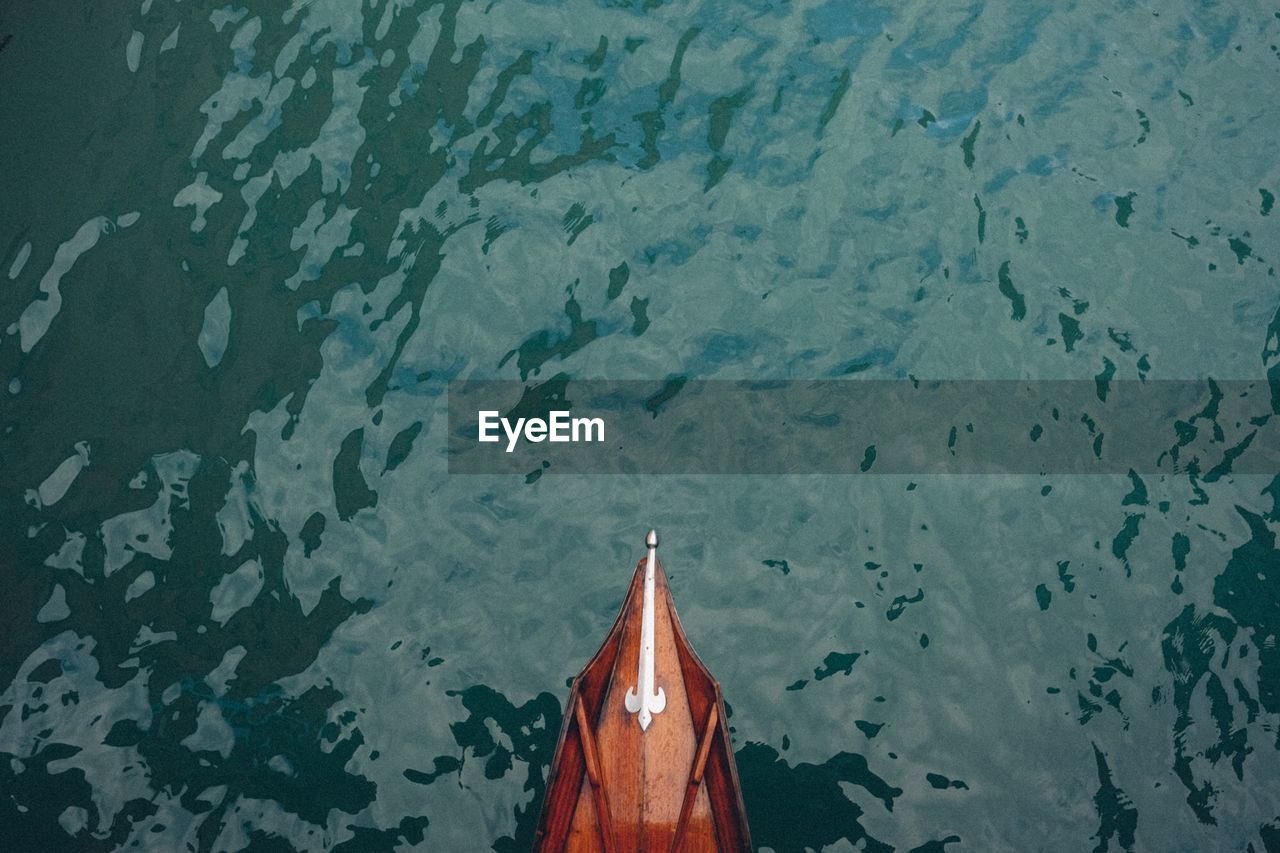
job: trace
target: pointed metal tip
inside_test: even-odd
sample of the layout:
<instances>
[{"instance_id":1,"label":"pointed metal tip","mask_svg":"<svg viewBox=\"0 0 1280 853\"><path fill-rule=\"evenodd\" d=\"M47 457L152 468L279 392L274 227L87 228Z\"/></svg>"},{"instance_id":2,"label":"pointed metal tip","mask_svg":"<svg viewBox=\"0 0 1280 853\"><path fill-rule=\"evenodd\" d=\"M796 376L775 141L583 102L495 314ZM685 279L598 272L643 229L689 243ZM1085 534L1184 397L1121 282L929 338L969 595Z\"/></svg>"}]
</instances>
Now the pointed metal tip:
<instances>
[{"instance_id":1,"label":"pointed metal tip","mask_svg":"<svg viewBox=\"0 0 1280 853\"><path fill-rule=\"evenodd\" d=\"M657 549L659 542L656 530L651 529L646 536L645 543L647 548L652 549Z\"/></svg>"}]
</instances>

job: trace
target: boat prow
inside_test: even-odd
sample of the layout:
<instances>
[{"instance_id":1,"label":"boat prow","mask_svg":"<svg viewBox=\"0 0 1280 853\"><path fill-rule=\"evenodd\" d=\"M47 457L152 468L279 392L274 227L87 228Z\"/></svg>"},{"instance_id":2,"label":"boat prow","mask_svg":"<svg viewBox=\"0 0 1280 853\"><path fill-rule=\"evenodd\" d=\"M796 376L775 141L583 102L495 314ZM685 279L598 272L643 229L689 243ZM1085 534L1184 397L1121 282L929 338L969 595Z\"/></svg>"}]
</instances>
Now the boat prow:
<instances>
[{"instance_id":1,"label":"boat prow","mask_svg":"<svg viewBox=\"0 0 1280 853\"><path fill-rule=\"evenodd\" d=\"M648 554L637 566L620 613L601 648L573 682L550 774L534 849L546 853L565 851L600 851L616 853L639 851L750 851L751 847L719 686L689 646L677 616L665 575L656 557L657 537L652 530L646 540Z\"/></svg>"}]
</instances>

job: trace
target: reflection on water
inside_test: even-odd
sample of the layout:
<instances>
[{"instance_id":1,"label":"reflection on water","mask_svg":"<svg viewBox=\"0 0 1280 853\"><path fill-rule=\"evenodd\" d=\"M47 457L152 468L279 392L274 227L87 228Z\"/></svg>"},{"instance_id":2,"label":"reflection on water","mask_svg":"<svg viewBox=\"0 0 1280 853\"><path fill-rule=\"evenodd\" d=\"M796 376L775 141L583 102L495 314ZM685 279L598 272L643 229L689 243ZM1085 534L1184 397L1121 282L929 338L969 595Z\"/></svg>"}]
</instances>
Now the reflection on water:
<instances>
[{"instance_id":1,"label":"reflection on water","mask_svg":"<svg viewBox=\"0 0 1280 853\"><path fill-rule=\"evenodd\" d=\"M700 378L1273 378L1246 417L1263 424L1280 410L1280 327L1274 275L1276 177L1266 154L1280 127L1264 96L1279 67L1280 16L1241 7L885 4L402 2L211 5L145 0L131 8L61 3L0 22L0 116L11 130L0 187L0 556L5 592L0 634L0 820L9 849L525 850L532 836L568 681L607 630L648 526L663 529L673 587L691 638L730 698L744 794L757 844L770 849L1280 849L1280 742L1279 478L1233 474L1229 457L1186 459L1176 473L1099 477L448 477L443 389L452 378L665 378L667 400ZM1209 414L1152 441L1153 455L1221 425Z\"/></svg>"}]
</instances>

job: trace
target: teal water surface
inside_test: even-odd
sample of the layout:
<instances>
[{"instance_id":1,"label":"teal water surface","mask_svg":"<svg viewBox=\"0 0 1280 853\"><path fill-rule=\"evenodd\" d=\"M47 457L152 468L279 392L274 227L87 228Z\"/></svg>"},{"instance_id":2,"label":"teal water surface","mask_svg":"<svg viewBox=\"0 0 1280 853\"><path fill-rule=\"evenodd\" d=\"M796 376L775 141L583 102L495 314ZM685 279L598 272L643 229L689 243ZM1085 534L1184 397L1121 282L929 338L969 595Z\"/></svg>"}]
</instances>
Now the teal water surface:
<instances>
[{"instance_id":1,"label":"teal water surface","mask_svg":"<svg viewBox=\"0 0 1280 853\"><path fill-rule=\"evenodd\" d=\"M608 630L649 526L662 531L664 561L689 638L724 688L751 830L759 848L778 851L1280 850L1280 478L1232 475L1229 459L1206 459L1159 475L1075 476L448 476L444 392L450 379L907 379L1275 378L1276 396L1256 400L1256 419L1280 413L1280 292L1274 272L1280 186L1280 11L1248 3L661 2L349 0L18 3L0 10L0 329L0 848L8 850L528 850L569 682ZM1232 431L1212 406L1184 428ZM1153 459L1180 438L1152 435Z\"/></svg>"}]
</instances>

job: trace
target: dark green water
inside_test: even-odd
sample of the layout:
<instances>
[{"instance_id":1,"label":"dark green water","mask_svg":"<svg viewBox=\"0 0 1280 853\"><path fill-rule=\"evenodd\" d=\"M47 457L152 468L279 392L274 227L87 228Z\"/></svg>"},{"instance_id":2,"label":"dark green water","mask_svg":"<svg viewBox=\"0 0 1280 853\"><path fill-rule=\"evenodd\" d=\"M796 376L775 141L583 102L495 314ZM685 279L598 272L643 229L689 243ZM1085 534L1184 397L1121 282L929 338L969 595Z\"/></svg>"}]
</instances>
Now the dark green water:
<instances>
[{"instance_id":1,"label":"dark green water","mask_svg":"<svg viewBox=\"0 0 1280 853\"><path fill-rule=\"evenodd\" d=\"M0 10L0 378L0 846L7 850L527 850L568 682L608 629L647 528L656 525L686 630L727 695L750 824L760 848L796 850L1280 850L1280 480L1204 465L1135 476L449 477L445 459L445 383L456 378L1003 378L1280 378L1278 254L1280 11L1248 3L615 2L496 2L40 3L19 0ZM1258 419L1280 412L1280 395L1256 401ZM1231 429L1209 412L1189 429Z\"/></svg>"}]
</instances>

